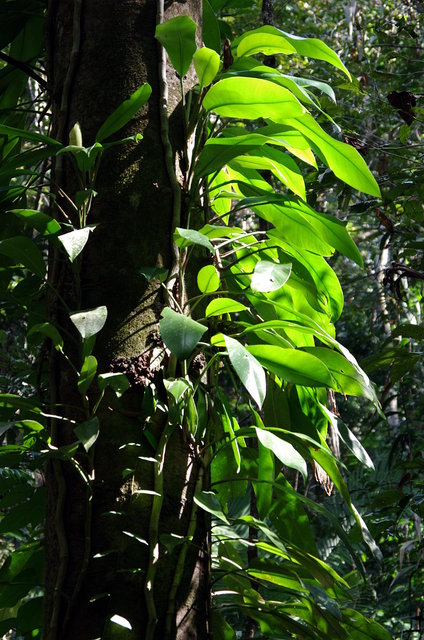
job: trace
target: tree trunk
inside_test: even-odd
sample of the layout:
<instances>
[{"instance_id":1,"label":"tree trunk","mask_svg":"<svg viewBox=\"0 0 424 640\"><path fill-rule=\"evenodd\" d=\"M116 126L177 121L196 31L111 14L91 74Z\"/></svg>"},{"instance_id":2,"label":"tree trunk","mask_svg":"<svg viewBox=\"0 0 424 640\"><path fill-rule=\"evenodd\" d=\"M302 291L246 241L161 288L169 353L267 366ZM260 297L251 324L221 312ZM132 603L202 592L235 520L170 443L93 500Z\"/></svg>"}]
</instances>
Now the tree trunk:
<instances>
[{"instance_id":1,"label":"tree trunk","mask_svg":"<svg viewBox=\"0 0 424 640\"><path fill-rule=\"evenodd\" d=\"M78 464L90 476L88 484L73 463L56 459L46 470L48 500L46 535L46 609L44 637L49 640L82 640L126 638L206 638L209 595L206 521L193 507L192 493L201 485L202 467L179 426L168 430L167 414L146 409L148 397L146 385L153 380L160 393L165 393L153 354L161 344L157 325L164 299L159 281L147 282L138 271L143 267L172 267L173 193L166 167L161 139L159 63L160 52L154 36L158 3L148 0L50 0L48 11L48 62L55 136L65 141L75 121L80 123L85 147L91 145L104 119L141 84L148 81L153 91L148 103L115 138L142 133L143 141L114 147L104 153L95 188L97 193L87 224L98 224L85 248L79 268L79 286L75 287L68 268L56 256L50 263L50 279L72 311L106 305L108 312L107 323L98 337L94 352L101 372L125 371L132 385L119 402L111 392L99 408L100 435L87 456L83 450L75 455ZM80 421L84 419L75 375L62 358L51 357L51 408L67 417ZM69 160L60 157L54 170L58 203L72 218L73 212L62 192L73 199L78 188ZM182 122L178 112L178 79L168 64L170 138L176 155L182 139ZM201 0L165 2L165 19L184 14L201 24ZM52 425L52 444L60 448L75 441L74 425L61 420ZM52 312L61 325L70 324L56 300ZM68 352L81 367L81 356L69 341ZM190 536L190 543L168 544ZM194 80L189 74L185 86L190 87Z\"/></svg>"}]
</instances>

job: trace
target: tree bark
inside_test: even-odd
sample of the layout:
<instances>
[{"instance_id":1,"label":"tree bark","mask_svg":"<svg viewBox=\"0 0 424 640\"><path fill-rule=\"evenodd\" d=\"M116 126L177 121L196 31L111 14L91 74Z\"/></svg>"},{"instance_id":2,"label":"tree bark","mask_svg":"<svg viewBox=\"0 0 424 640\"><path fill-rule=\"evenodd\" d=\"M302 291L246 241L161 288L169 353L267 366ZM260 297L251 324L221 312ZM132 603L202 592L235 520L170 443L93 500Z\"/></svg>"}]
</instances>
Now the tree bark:
<instances>
[{"instance_id":1,"label":"tree bark","mask_svg":"<svg viewBox=\"0 0 424 640\"><path fill-rule=\"evenodd\" d=\"M46 605L44 637L49 640L137 638L207 638L208 575L206 524L201 514L193 509L193 493L201 481L202 467L179 426L167 433L167 415L158 411L148 416L146 384L153 380L161 392L161 374L150 361L160 339L157 325L164 300L159 281L148 282L138 273L142 266L170 268L172 260L173 193L167 172L161 140L158 42L154 38L158 6L151 0L50 0L48 10L48 65L55 135L64 142L76 121L80 123L85 147L91 145L104 119L141 84L148 81L153 91L148 103L116 138L143 133L143 141L112 148L104 154L96 184L97 195L87 223L98 225L83 253L77 292L67 268L57 256L50 265L51 278L72 311L105 305L109 311L106 325L98 336L94 352L101 371L128 371L131 387L118 402L111 392L99 409L100 434L88 457L83 450L74 457L91 478L88 485L72 463L56 460L47 467L46 580ZM68 418L83 420L75 376L64 360L54 356L50 364L52 409L72 407L61 412ZM171 534L184 538L192 532L192 542L167 548L158 536L159 557L153 585L148 583L152 545L156 545L152 514L158 465L145 459L156 457L165 433L167 439L163 471L163 500L159 521L160 535ZM176 156L183 135L179 112L178 78L168 64L170 136ZM63 191L72 200L78 187L69 161L61 158L54 169L58 203L73 216ZM165 19L184 14L201 26L201 0L165 2ZM59 448L76 441L72 424L63 421L52 426L52 444ZM55 299L52 312L60 324L67 324L66 314ZM68 348L74 361L81 357L70 341ZM129 622L132 631L115 622L117 615ZM195 80L189 73L185 85L189 88ZM151 613L151 593L157 616Z\"/></svg>"}]
</instances>

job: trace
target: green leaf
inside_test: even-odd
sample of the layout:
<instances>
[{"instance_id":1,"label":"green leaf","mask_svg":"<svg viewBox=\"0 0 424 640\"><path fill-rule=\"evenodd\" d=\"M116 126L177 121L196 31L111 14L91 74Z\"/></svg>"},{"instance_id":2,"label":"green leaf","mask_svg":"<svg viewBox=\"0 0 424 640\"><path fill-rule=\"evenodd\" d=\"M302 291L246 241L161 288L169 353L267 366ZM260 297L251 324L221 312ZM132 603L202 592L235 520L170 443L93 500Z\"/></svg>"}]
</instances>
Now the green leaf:
<instances>
[{"instance_id":1,"label":"green leaf","mask_svg":"<svg viewBox=\"0 0 424 640\"><path fill-rule=\"evenodd\" d=\"M34 324L28 331L28 337L35 334L39 333L43 335L48 336L52 341L55 347L59 347L60 350L63 347L64 341L56 327L49 322Z\"/></svg>"},{"instance_id":2,"label":"green leaf","mask_svg":"<svg viewBox=\"0 0 424 640\"><path fill-rule=\"evenodd\" d=\"M251 281L251 289L256 292L270 292L280 289L286 282L290 276L292 264L280 264L273 262L262 260L256 264Z\"/></svg>"},{"instance_id":3,"label":"green leaf","mask_svg":"<svg viewBox=\"0 0 424 640\"><path fill-rule=\"evenodd\" d=\"M325 132L310 114L305 114L302 118L288 116L284 122L289 125L298 130L313 143L327 165L337 177L355 189L374 196L381 197L380 189L375 179L368 168L364 160L357 150L352 146L339 141L333 138Z\"/></svg>"},{"instance_id":4,"label":"green leaf","mask_svg":"<svg viewBox=\"0 0 424 640\"><path fill-rule=\"evenodd\" d=\"M267 145L264 145L260 148L258 156L250 153L236 159L236 164L241 167L258 169L271 171L277 179L295 194L306 200L305 186L303 176L295 161L289 155Z\"/></svg>"},{"instance_id":5,"label":"green leaf","mask_svg":"<svg viewBox=\"0 0 424 640\"><path fill-rule=\"evenodd\" d=\"M81 370L77 385L79 393L84 397L93 380L96 374L97 370L97 359L92 355L88 355L84 360Z\"/></svg>"},{"instance_id":6,"label":"green leaf","mask_svg":"<svg viewBox=\"0 0 424 640\"><path fill-rule=\"evenodd\" d=\"M72 263L82 251L87 243L90 233L95 230L96 225L90 225L58 236L58 239L64 248L69 257L69 258Z\"/></svg>"},{"instance_id":7,"label":"green leaf","mask_svg":"<svg viewBox=\"0 0 424 640\"><path fill-rule=\"evenodd\" d=\"M344 625L349 634L349 638L353 640L392 640L392 635L382 626L373 620L368 619L358 612L352 609L347 608L343 608L342 613Z\"/></svg>"},{"instance_id":8,"label":"green leaf","mask_svg":"<svg viewBox=\"0 0 424 640\"><path fill-rule=\"evenodd\" d=\"M178 74L182 77L187 73L189 67L196 49L196 43L195 38L197 25L187 16L178 16L156 26L155 36L167 52L171 62Z\"/></svg>"},{"instance_id":9,"label":"green leaf","mask_svg":"<svg viewBox=\"0 0 424 640\"><path fill-rule=\"evenodd\" d=\"M49 146L57 148L61 148L63 145L59 142L47 136L32 131L20 129L12 127L2 124L0 124L0 135L4 135L10 138L18 138L34 142L40 143L40 142Z\"/></svg>"},{"instance_id":10,"label":"green leaf","mask_svg":"<svg viewBox=\"0 0 424 640\"><path fill-rule=\"evenodd\" d=\"M221 49L221 41L219 24L214 11L209 1L207 0L203 0L202 5L203 10L202 25L202 39L206 46L214 50L219 54Z\"/></svg>"},{"instance_id":11,"label":"green leaf","mask_svg":"<svg viewBox=\"0 0 424 640\"><path fill-rule=\"evenodd\" d=\"M306 347L302 350L321 360L330 372L333 379L329 386L334 389L346 395L363 396L369 399L373 402L378 405L378 400L374 388L366 375L359 366L353 362L349 361L341 354L336 351L322 347Z\"/></svg>"},{"instance_id":12,"label":"green leaf","mask_svg":"<svg viewBox=\"0 0 424 640\"><path fill-rule=\"evenodd\" d=\"M305 460L291 444L285 441L271 432L261 428L255 427L256 432L258 439L262 445L272 451L277 458L286 466L293 468L300 472L306 483L307 477L307 465Z\"/></svg>"},{"instance_id":13,"label":"green leaf","mask_svg":"<svg viewBox=\"0 0 424 640\"><path fill-rule=\"evenodd\" d=\"M121 373L107 373L103 374L99 374L98 379L98 384L100 391L104 391L106 387L110 387L115 393L118 398L120 398L126 390L130 388L130 384L125 374Z\"/></svg>"},{"instance_id":14,"label":"green leaf","mask_svg":"<svg viewBox=\"0 0 424 640\"><path fill-rule=\"evenodd\" d=\"M60 224L52 217L40 211L27 209L12 209L10 212L43 235L52 235L60 232L61 228Z\"/></svg>"},{"instance_id":15,"label":"green leaf","mask_svg":"<svg viewBox=\"0 0 424 640\"><path fill-rule=\"evenodd\" d=\"M174 241L180 248L184 248L188 246L195 245L201 246L207 249L213 254L213 247L209 239L203 234L198 231L191 229L186 229L176 227L174 234Z\"/></svg>"},{"instance_id":16,"label":"green leaf","mask_svg":"<svg viewBox=\"0 0 424 640\"><path fill-rule=\"evenodd\" d=\"M107 308L104 306L100 306L95 308L71 314L70 318L74 325L77 329L83 339L83 341L97 334L103 327L107 318Z\"/></svg>"},{"instance_id":17,"label":"green leaf","mask_svg":"<svg viewBox=\"0 0 424 640\"><path fill-rule=\"evenodd\" d=\"M306 386L324 386L331 387L333 382L331 375L327 367L318 358L297 349L287 349L271 345L249 345L247 348L266 369L288 382ZM305 359L304 356L310 356Z\"/></svg>"},{"instance_id":18,"label":"green leaf","mask_svg":"<svg viewBox=\"0 0 424 640\"><path fill-rule=\"evenodd\" d=\"M220 274L214 265L207 265L201 268L197 276L197 282L199 290L203 293L209 293L214 292L219 289L220 281Z\"/></svg>"},{"instance_id":19,"label":"green leaf","mask_svg":"<svg viewBox=\"0 0 424 640\"><path fill-rule=\"evenodd\" d=\"M168 269L161 267L142 267L139 269L139 273L144 276L147 282L151 282L153 279L157 278L161 282L165 282L168 276Z\"/></svg>"},{"instance_id":20,"label":"green leaf","mask_svg":"<svg viewBox=\"0 0 424 640\"><path fill-rule=\"evenodd\" d=\"M41 278L45 278L46 269L42 253L31 239L25 236L16 236L0 241L0 254L5 255L13 260L17 264L21 264L30 271Z\"/></svg>"},{"instance_id":21,"label":"green leaf","mask_svg":"<svg viewBox=\"0 0 424 640\"><path fill-rule=\"evenodd\" d=\"M219 69L220 63L220 57L214 50L204 47L196 51L193 57L193 63L199 80L200 90L201 90L211 84L215 77Z\"/></svg>"},{"instance_id":22,"label":"green leaf","mask_svg":"<svg viewBox=\"0 0 424 640\"><path fill-rule=\"evenodd\" d=\"M231 313L243 311L247 309L245 305L237 301L230 298L223 297L221 298L217 298L211 301L206 308L205 315L206 317L210 317L222 315L227 313Z\"/></svg>"},{"instance_id":23,"label":"green leaf","mask_svg":"<svg viewBox=\"0 0 424 640\"><path fill-rule=\"evenodd\" d=\"M269 25L250 31L238 38L237 56L253 55L260 52L268 55L272 55L280 53L289 55L296 52L300 55L306 57L321 60L329 63L343 72L351 80L350 74L335 52L319 39L313 38L304 38L286 33L273 26Z\"/></svg>"},{"instance_id":24,"label":"green leaf","mask_svg":"<svg viewBox=\"0 0 424 640\"><path fill-rule=\"evenodd\" d=\"M211 627L212 637L216 640L236 640L237 637L235 631L220 613L215 606L211 611Z\"/></svg>"},{"instance_id":25,"label":"green leaf","mask_svg":"<svg viewBox=\"0 0 424 640\"><path fill-rule=\"evenodd\" d=\"M244 77L231 77L222 80L213 85L204 98L203 105L207 111L213 111L221 116L248 119L269 118L274 119L278 122L280 118L294 118L302 116L305 112L304 108L288 89L266 80Z\"/></svg>"},{"instance_id":26,"label":"green leaf","mask_svg":"<svg viewBox=\"0 0 424 640\"><path fill-rule=\"evenodd\" d=\"M229 522L222 510L222 508L217 497L213 492L207 491L202 491L195 494L193 499L195 503L203 509L217 518L226 524L229 524Z\"/></svg>"},{"instance_id":27,"label":"green leaf","mask_svg":"<svg viewBox=\"0 0 424 640\"><path fill-rule=\"evenodd\" d=\"M226 137L212 138L206 141L198 160L196 167L197 174L201 177L214 173L225 165L231 160L248 152L262 146L266 143L266 137L255 133Z\"/></svg>"},{"instance_id":28,"label":"green leaf","mask_svg":"<svg viewBox=\"0 0 424 640\"><path fill-rule=\"evenodd\" d=\"M159 323L161 335L164 342L168 349L180 360L187 359L203 335L208 330L205 326L184 315L177 313L168 307L163 309L162 314L162 318Z\"/></svg>"},{"instance_id":29,"label":"green leaf","mask_svg":"<svg viewBox=\"0 0 424 640\"><path fill-rule=\"evenodd\" d=\"M96 137L96 142L100 142L109 137L126 125L142 106L146 103L150 96L152 90L149 84L145 83L134 92L129 98L119 105L115 111L107 118L98 131Z\"/></svg>"},{"instance_id":30,"label":"green leaf","mask_svg":"<svg viewBox=\"0 0 424 640\"><path fill-rule=\"evenodd\" d=\"M244 386L261 409L266 393L266 378L264 370L254 356L252 356L240 342L228 336L225 336L225 343L231 363Z\"/></svg>"},{"instance_id":31,"label":"green leaf","mask_svg":"<svg viewBox=\"0 0 424 640\"><path fill-rule=\"evenodd\" d=\"M100 425L99 420L96 415L90 419L80 424L74 428L74 431L79 440L82 444L87 452L94 444L98 437L100 429Z\"/></svg>"},{"instance_id":32,"label":"green leaf","mask_svg":"<svg viewBox=\"0 0 424 640\"><path fill-rule=\"evenodd\" d=\"M369 455L363 446L352 431L339 419L337 419L337 430L341 438L344 443L357 459L363 464L370 469L374 470L374 465Z\"/></svg>"}]
</instances>

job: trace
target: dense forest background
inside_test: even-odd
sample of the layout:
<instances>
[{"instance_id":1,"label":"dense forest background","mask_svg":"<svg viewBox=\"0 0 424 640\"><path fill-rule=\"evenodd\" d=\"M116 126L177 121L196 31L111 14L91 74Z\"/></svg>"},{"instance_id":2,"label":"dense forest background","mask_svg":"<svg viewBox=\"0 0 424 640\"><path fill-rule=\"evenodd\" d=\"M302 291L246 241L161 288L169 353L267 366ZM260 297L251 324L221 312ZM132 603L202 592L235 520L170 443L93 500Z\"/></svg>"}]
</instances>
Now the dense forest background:
<instances>
[{"instance_id":1,"label":"dense forest background","mask_svg":"<svg viewBox=\"0 0 424 640\"><path fill-rule=\"evenodd\" d=\"M348 532L347 539L360 560L353 562L351 550L319 510L307 510L319 557L338 572L350 586L348 606L382 625L397 640L419 640L424 637L424 608L423 539L424 496L423 421L424 412L422 343L424 332L422 317L424 192L423 119L424 3L412 0L380 2L284 2L218 1L204 3L218 20L220 44L262 24L271 24L296 36L320 38L337 53L353 75L351 84L322 61L267 55L267 65L329 83L336 93L324 92L318 100L328 132L358 150L378 181L382 199L357 192L341 182L324 165L302 167L308 203L318 211L334 215L347 224L364 261L364 270L340 255L329 259L340 280L345 300L343 314L336 324L338 340L353 354L376 387L381 411L364 398L328 395L332 410L366 449L374 464L374 470L360 464L354 439L349 449L336 440L330 444L340 461L352 500L364 519L374 541L365 546L361 532L338 491L325 491L312 472L303 484L297 471L289 470L286 476L295 489L332 513ZM17 560L13 565L14 549L38 548L43 537L43 496L37 490L44 481L35 455L30 461L26 451L39 448L37 429L24 431L12 421L11 410L26 410L25 402L40 390L40 362L45 343L27 333L29 300L34 293L35 279L18 276L10 280L10 258L4 250L1 264L2 308L0 312L0 387L5 415L0 423L0 491L2 519L0 523L0 633L9 638L36 637L41 627L42 571L34 554L26 568L24 589ZM22 26L22 11L31 4L17 2L1 2L0 25L0 131L3 159L7 159L9 139L3 125L26 129L36 134L49 134L50 105L46 95L43 39L35 36L43 31L42 12ZM0 166L1 239L14 237L18 222L5 214L19 198L27 198L32 210L48 209L47 192L31 186L49 171L48 156L34 153L34 174ZM243 617L231 610L216 637L286 637L277 635L248 635ZM225 384L230 401L239 407L241 428L248 410L232 388L230 375ZM321 610L333 611L324 591L313 595ZM387 637L361 628L350 636L359 639ZM22 397L22 407L10 405L6 394ZM227 624L244 631L232 636ZM10 12L16 11L16 25L11 27ZM10 59L22 62L21 68L14 66ZM209 42L218 35L207 33Z\"/></svg>"}]
</instances>

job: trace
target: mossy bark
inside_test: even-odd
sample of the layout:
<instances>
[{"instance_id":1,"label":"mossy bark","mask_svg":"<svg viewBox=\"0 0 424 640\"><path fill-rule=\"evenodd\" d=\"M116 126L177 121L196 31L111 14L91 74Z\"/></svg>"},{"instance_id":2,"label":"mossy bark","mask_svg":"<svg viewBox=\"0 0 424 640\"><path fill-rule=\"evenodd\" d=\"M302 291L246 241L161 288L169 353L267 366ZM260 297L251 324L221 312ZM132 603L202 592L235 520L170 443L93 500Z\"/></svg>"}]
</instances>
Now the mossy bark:
<instances>
[{"instance_id":1,"label":"mossy bark","mask_svg":"<svg viewBox=\"0 0 424 640\"><path fill-rule=\"evenodd\" d=\"M147 425L142 405L151 354L158 339L158 320L165 301L158 281L147 282L138 272L144 266L171 266L172 211L173 195L165 164L160 129L160 96L158 46L154 36L157 6L153 0L92 0L80 3L76 0L50 0L48 11L48 61L54 128L64 142L75 121L80 123L85 147L93 143L98 129L109 114L139 86L148 81L153 91L149 102L116 137L143 133L143 141L115 147L104 154L96 184L97 195L87 223L98 225L84 250L80 266L80 287L75 295L68 270L55 283L73 311L104 305L109 309L106 325L98 336L94 353L101 372L133 367L132 387L119 402L111 393L99 409L100 434L89 460L83 451L76 456L80 464L91 472L89 488L71 463L56 462L47 469L46 576L46 610L44 636L47 640L145 638L148 617L144 591L149 554L149 529L153 499L152 492L157 464L142 459L155 457L155 445L166 427L166 414L154 414ZM185 537L192 517L192 498L201 467L181 429L176 427L170 436L164 467L164 499L159 522L160 533ZM205 523L197 512L193 541L188 551L172 621L170 638L207 638L208 580ZM153 592L158 616L154 638L165 638L166 616L170 606L169 596L181 547L167 549L162 543ZM63 360L52 358L52 401L59 406L73 405L66 415L81 421L76 379ZM185 14L201 25L201 0L165 2L165 18ZM181 140L180 118L173 116L180 99L175 89L179 84L172 69L166 70L170 89L170 134L173 141ZM73 199L78 188L70 163L64 159L54 175L60 189ZM63 421L52 435L55 447L75 441L73 426ZM110 620L119 615L131 624L131 631ZM73 215L59 190L57 201ZM67 322L63 310L55 308L56 316ZM69 346L72 357L78 361L78 353ZM69 90L65 106L63 96L67 85ZM75 41L76 27L80 37L78 48Z\"/></svg>"}]
</instances>

